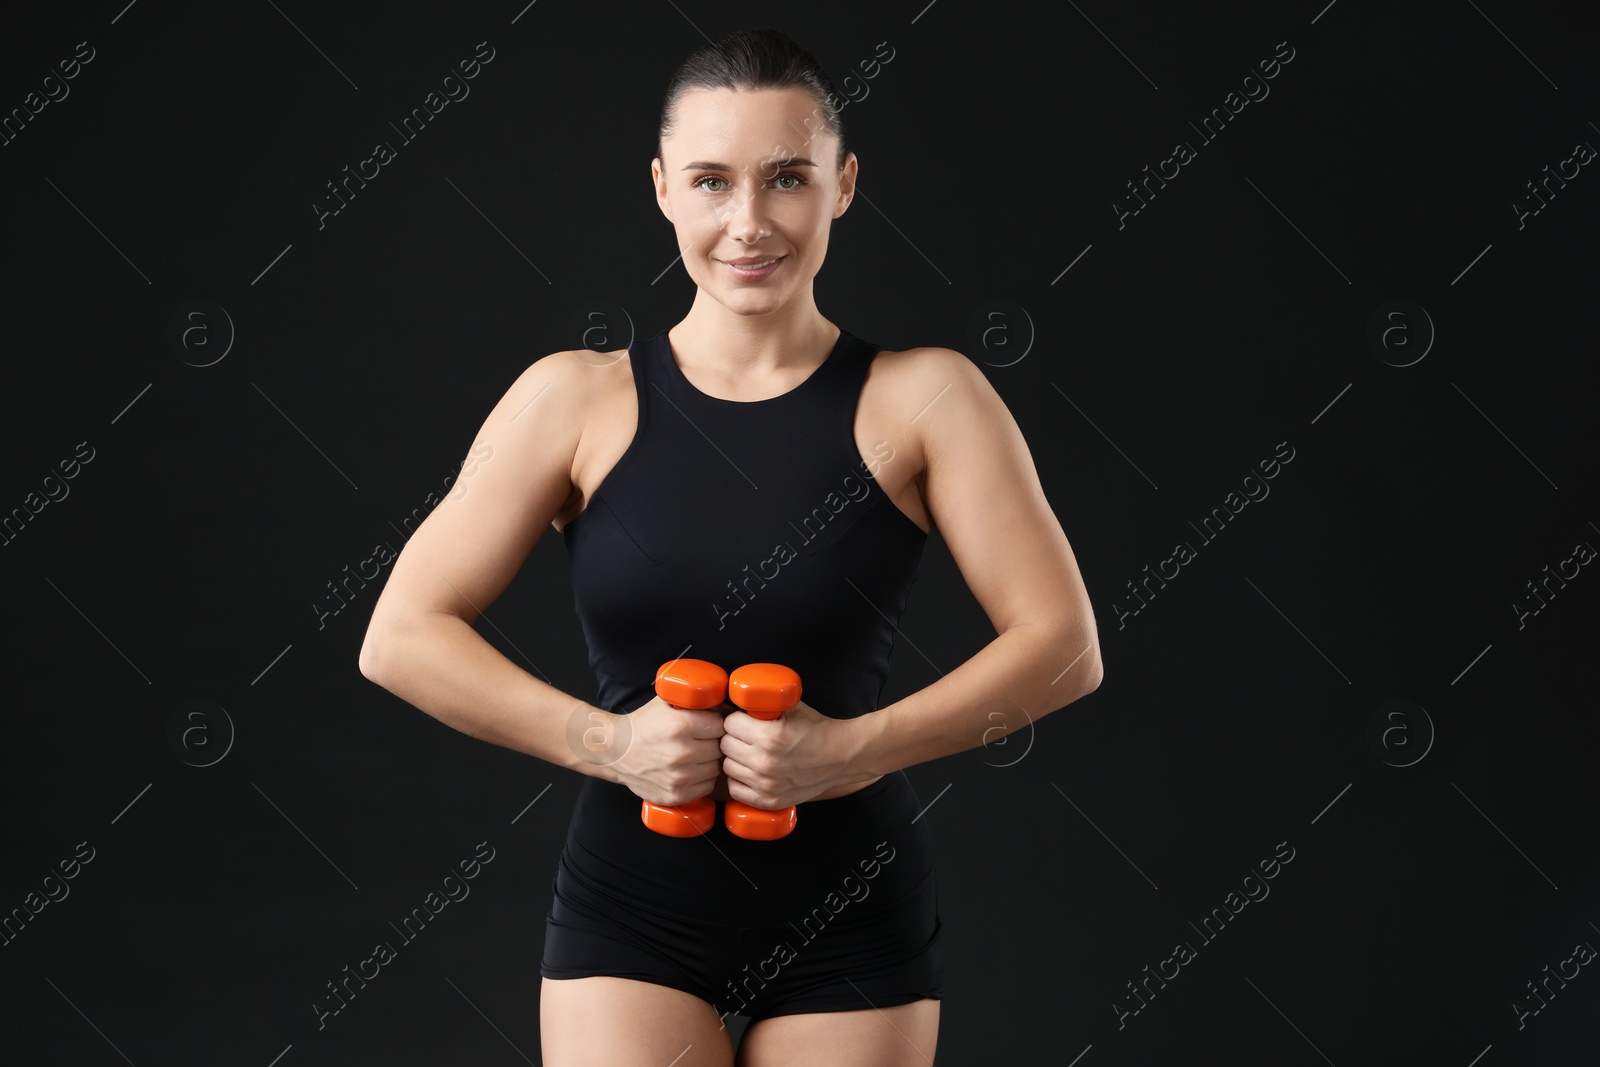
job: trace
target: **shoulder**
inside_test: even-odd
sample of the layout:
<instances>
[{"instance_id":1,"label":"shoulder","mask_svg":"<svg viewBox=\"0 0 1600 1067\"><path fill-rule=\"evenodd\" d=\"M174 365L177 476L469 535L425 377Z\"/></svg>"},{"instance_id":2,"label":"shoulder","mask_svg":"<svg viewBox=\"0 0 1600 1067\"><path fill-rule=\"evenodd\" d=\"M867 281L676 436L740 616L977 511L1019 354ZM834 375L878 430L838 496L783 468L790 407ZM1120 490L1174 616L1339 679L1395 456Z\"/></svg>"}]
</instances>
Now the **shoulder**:
<instances>
[{"instance_id":1,"label":"shoulder","mask_svg":"<svg viewBox=\"0 0 1600 1067\"><path fill-rule=\"evenodd\" d=\"M964 353L946 347L927 346L895 351L879 351L872 374L882 373L880 403L919 446L925 459L979 447L1012 431L1014 419L982 368Z\"/></svg>"},{"instance_id":2,"label":"shoulder","mask_svg":"<svg viewBox=\"0 0 1600 1067\"><path fill-rule=\"evenodd\" d=\"M624 376L628 374L628 351L624 349L608 352L599 352L587 349L553 351L535 360L521 372L514 388L558 386L573 390L588 389L613 376L620 367Z\"/></svg>"},{"instance_id":3,"label":"shoulder","mask_svg":"<svg viewBox=\"0 0 1600 1067\"><path fill-rule=\"evenodd\" d=\"M619 383L631 383L631 370L625 349L618 353L602 353L581 349L553 351L534 360L518 373L486 417L479 436L492 443L497 456L503 450L510 459L507 468L525 472L558 464L570 477L588 429L605 413L618 409Z\"/></svg>"},{"instance_id":4,"label":"shoulder","mask_svg":"<svg viewBox=\"0 0 1600 1067\"><path fill-rule=\"evenodd\" d=\"M965 354L953 349L935 346L923 346L897 350L879 349L873 358L859 404L866 419L895 442L903 443L911 454L919 482L938 456L959 448L983 422L994 420L993 405L1000 403L983 372Z\"/></svg>"},{"instance_id":5,"label":"shoulder","mask_svg":"<svg viewBox=\"0 0 1600 1067\"><path fill-rule=\"evenodd\" d=\"M898 350L879 350L875 357L869 374L876 390L899 411L906 408L908 419L918 418L928 406L945 403L953 392L983 403L996 394L983 371L962 352L945 347L925 346Z\"/></svg>"},{"instance_id":6,"label":"shoulder","mask_svg":"<svg viewBox=\"0 0 1600 1067\"><path fill-rule=\"evenodd\" d=\"M513 381L497 407L500 414L520 426L536 410L540 418L531 421L545 425L581 426L597 403L604 403L609 393L624 383L632 383L627 349L608 352L579 349L554 351L533 361Z\"/></svg>"},{"instance_id":7,"label":"shoulder","mask_svg":"<svg viewBox=\"0 0 1600 1067\"><path fill-rule=\"evenodd\" d=\"M932 346L924 346L898 350L880 349L874 358L874 368L882 367L885 373L908 381L931 380L942 376L947 379L972 375L982 378L982 373L966 355L954 349Z\"/></svg>"},{"instance_id":8,"label":"shoulder","mask_svg":"<svg viewBox=\"0 0 1600 1067\"><path fill-rule=\"evenodd\" d=\"M879 349L876 359L888 365L912 368L943 370L947 373L955 373L962 368L978 369L965 354L954 349L942 349L933 345L899 350Z\"/></svg>"}]
</instances>

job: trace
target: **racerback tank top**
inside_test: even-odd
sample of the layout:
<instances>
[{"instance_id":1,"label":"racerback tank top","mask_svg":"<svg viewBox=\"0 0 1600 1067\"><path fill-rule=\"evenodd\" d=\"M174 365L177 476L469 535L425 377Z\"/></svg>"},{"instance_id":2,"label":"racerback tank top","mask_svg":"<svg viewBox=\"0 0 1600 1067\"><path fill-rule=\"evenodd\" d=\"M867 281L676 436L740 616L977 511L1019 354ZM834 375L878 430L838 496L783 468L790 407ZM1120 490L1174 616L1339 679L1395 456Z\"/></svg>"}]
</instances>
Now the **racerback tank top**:
<instances>
[{"instance_id":1,"label":"racerback tank top","mask_svg":"<svg viewBox=\"0 0 1600 1067\"><path fill-rule=\"evenodd\" d=\"M878 348L842 330L828 358L802 383L780 396L745 403L712 397L689 384L672 355L666 330L629 346L639 413L636 435L582 512L564 528L576 609L599 685L597 704L610 712L629 713L653 697L656 669L679 655L710 660L730 671L748 662L775 662L795 668L802 680L802 699L825 715L846 719L877 709L898 622L913 585L927 534L886 497L874 477L895 458L894 442L878 441L864 457L855 442L854 421L863 381Z\"/></svg>"},{"instance_id":2,"label":"racerback tank top","mask_svg":"<svg viewBox=\"0 0 1600 1067\"><path fill-rule=\"evenodd\" d=\"M598 683L597 706L625 715L652 699L659 665L678 656L709 660L730 671L746 663L773 662L793 667L801 678L803 700L823 715L846 719L877 710L899 621L915 580L927 534L884 495L875 475L896 461L896 442L880 440L863 456L855 442L854 421L862 386L878 347L842 330L829 356L806 380L781 395L752 402L728 401L700 392L682 375L665 330L628 346L639 413L635 437L579 515L563 528L576 610ZM584 778L568 832L561 871L629 904L713 922L751 922L815 901L841 866L872 855L871 844L885 837L923 842L897 876L912 884L927 875L926 824L904 828L919 806L907 777L899 771L852 795L801 805L798 829L778 842L747 842L718 825L704 838L674 839L647 830L639 820L640 799L624 786L594 777Z\"/></svg>"}]
</instances>

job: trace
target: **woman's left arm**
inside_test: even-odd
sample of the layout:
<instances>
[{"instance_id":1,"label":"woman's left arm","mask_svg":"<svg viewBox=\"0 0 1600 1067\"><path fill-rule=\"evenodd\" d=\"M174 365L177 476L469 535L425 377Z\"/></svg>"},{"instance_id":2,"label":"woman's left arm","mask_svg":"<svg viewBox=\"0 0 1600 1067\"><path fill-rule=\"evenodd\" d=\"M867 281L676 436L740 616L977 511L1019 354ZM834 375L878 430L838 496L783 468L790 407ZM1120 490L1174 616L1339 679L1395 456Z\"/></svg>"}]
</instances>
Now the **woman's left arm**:
<instances>
[{"instance_id":1,"label":"woman's left arm","mask_svg":"<svg viewBox=\"0 0 1600 1067\"><path fill-rule=\"evenodd\" d=\"M922 461L921 493L934 524L998 634L983 649L935 683L881 709L852 718L835 720L803 704L772 723L735 713L727 716L722 747L730 797L761 807L781 807L834 793L912 765L991 743L1096 689L1104 675L1091 605L1067 539L1042 490L1029 450L1013 417L981 371L960 352L929 347L906 352L890 392L903 410L893 421L897 457L904 442Z\"/></svg>"},{"instance_id":2,"label":"woman's left arm","mask_svg":"<svg viewBox=\"0 0 1600 1067\"><path fill-rule=\"evenodd\" d=\"M848 720L850 778L881 774L985 745L1097 689L1104 675L1093 611L1071 547L1043 491L1030 451L1011 413L978 367L958 351L930 347L919 351L903 370L927 406L909 425L924 459L923 500L965 580L998 634L987 646L936 682L879 710Z\"/></svg>"}]
</instances>

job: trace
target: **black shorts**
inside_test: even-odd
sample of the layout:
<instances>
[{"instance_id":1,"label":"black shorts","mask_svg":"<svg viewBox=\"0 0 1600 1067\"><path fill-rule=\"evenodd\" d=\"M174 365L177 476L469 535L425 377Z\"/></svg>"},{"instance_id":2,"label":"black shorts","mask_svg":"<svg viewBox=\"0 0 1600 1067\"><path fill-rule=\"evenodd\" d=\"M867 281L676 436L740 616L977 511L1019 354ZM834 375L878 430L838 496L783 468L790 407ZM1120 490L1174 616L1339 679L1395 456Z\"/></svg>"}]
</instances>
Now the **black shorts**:
<instances>
[{"instance_id":1,"label":"black shorts","mask_svg":"<svg viewBox=\"0 0 1600 1067\"><path fill-rule=\"evenodd\" d=\"M885 1007L943 996L936 880L929 825L916 817L921 808L906 776L898 772L848 796L801 804L796 830L778 842L744 841L719 824L703 838L669 839L642 826L638 798L623 787L592 778L585 781L553 883L540 975L554 980L607 975L646 981L690 992L721 1012L755 1019L778 1015Z\"/></svg>"}]
</instances>

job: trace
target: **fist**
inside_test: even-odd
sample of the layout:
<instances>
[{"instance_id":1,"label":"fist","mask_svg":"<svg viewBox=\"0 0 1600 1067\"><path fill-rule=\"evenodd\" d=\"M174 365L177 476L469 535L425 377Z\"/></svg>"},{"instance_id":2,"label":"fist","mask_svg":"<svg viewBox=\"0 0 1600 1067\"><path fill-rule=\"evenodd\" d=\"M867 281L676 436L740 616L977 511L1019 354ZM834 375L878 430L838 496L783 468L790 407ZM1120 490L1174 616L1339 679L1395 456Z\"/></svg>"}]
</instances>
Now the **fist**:
<instances>
[{"instance_id":1,"label":"fist","mask_svg":"<svg viewBox=\"0 0 1600 1067\"><path fill-rule=\"evenodd\" d=\"M874 781L879 777L856 768L853 754L860 749L857 720L841 720L825 716L802 700L775 720L760 720L740 710L727 715L719 748L731 798L757 807L773 811L810 800L844 795Z\"/></svg>"},{"instance_id":2,"label":"fist","mask_svg":"<svg viewBox=\"0 0 1600 1067\"><path fill-rule=\"evenodd\" d=\"M717 710L678 709L655 696L630 714L613 716L614 756L606 765L609 778L626 786L643 800L665 805L677 805L711 794L719 779L722 758L723 714Z\"/></svg>"}]
</instances>

